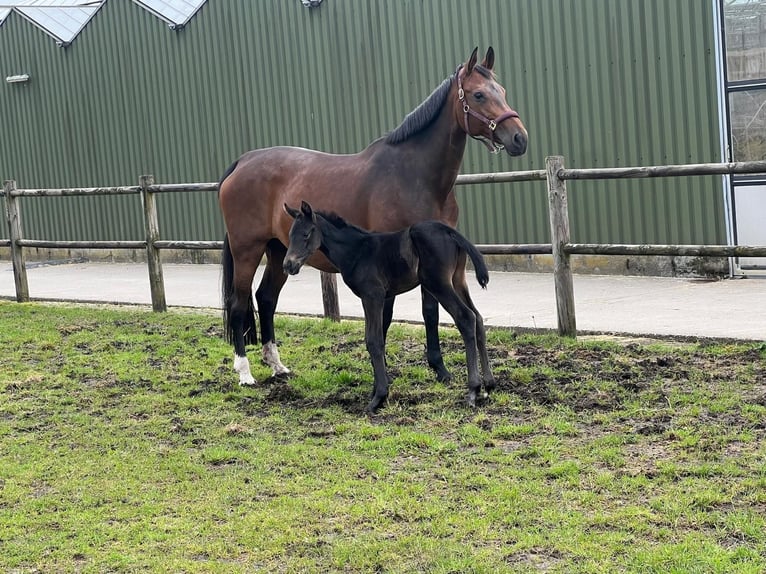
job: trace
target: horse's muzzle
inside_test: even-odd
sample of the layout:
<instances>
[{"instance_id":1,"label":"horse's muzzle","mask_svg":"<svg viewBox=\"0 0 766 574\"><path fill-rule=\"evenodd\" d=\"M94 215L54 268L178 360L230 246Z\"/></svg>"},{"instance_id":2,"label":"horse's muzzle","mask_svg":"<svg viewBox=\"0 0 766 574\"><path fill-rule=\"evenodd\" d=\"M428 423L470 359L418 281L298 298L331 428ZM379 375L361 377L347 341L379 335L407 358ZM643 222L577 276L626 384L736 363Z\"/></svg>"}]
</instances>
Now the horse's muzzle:
<instances>
[{"instance_id":1,"label":"horse's muzzle","mask_svg":"<svg viewBox=\"0 0 766 574\"><path fill-rule=\"evenodd\" d=\"M512 156L521 156L527 151L528 137L525 130L517 129L507 134L509 135L497 133L495 137L504 147L507 153Z\"/></svg>"}]
</instances>

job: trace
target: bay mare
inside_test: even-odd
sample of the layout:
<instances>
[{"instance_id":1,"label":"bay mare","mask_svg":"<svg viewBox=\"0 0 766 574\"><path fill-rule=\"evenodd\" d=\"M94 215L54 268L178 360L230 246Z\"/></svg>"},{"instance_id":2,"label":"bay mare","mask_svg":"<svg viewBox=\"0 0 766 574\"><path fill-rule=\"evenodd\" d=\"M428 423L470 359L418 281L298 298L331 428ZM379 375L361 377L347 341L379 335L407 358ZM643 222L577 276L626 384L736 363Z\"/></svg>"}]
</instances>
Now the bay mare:
<instances>
[{"instance_id":1,"label":"bay mare","mask_svg":"<svg viewBox=\"0 0 766 574\"><path fill-rule=\"evenodd\" d=\"M368 232L349 224L339 216L313 210L309 203L302 202L300 211L285 204L284 209L294 220L289 235L289 245L283 264L285 273L295 276L309 257L319 250L340 272L346 285L362 300L365 320L365 341L374 373L374 387L368 411L375 412L387 398L391 379L386 369L385 344L391 317L384 318L384 309L387 301L420 285L450 313L464 341L468 374L468 404L474 407L483 383L487 392L495 388L495 380L490 370L483 319L470 298L465 278L466 254L471 258L479 285L484 288L489 280L489 273L481 252L455 229L440 222L431 220L417 223L400 231L383 233ZM481 361L483 379L479 377L477 358Z\"/></svg>"},{"instance_id":2,"label":"bay mare","mask_svg":"<svg viewBox=\"0 0 766 574\"><path fill-rule=\"evenodd\" d=\"M483 141L492 152L502 148L511 156L521 156L527 149L527 132L518 114L506 103L505 90L493 72L495 54L491 46L480 64L477 58L477 49L389 134L376 140L358 154L337 155L293 147L272 147L246 152L227 169L219 184L219 202L226 228L222 260L223 271L222 288L225 335L234 347L234 368L239 374L239 384L254 384L245 345L258 343L252 292L253 277L264 254L267 258L263 276L255 295L261 332L262 357L275 376L290 373L279 357L273 320L280 292L287 278L282 266L292 219L283 211L283 203L295 205L305 199L317 209L336 213L364 230L396 231L423 220L438 220L455 228L458 220L458 209L453 186L460 168L468 135ZM422 294L428 363L441 381L451 378L442 360L438 336L438 302L424 290ZM308 264L324 272L338 271L320 252L308 259ZM388 322L393 311L393 298L383 310Z\"/></svg>"}]
</instances>

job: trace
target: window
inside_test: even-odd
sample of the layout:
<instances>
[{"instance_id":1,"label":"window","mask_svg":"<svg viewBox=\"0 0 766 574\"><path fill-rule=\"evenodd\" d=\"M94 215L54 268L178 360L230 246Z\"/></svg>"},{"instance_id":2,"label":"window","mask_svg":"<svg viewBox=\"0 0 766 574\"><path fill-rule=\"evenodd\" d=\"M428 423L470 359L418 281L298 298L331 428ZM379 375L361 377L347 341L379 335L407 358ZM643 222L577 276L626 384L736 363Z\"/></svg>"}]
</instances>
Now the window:
<instances>
[{"instance_id":1,"label":"window","mask_svg":"<svg viewBox=\"0 0 766 574\"><path fill-rule=\"evenodd\" d=\"M731 133L731 153L733 161L766 160L766 0L723 0L725 27L726 49L726 85L729 104L729 118Z\"/></svg>"}]
</instances>

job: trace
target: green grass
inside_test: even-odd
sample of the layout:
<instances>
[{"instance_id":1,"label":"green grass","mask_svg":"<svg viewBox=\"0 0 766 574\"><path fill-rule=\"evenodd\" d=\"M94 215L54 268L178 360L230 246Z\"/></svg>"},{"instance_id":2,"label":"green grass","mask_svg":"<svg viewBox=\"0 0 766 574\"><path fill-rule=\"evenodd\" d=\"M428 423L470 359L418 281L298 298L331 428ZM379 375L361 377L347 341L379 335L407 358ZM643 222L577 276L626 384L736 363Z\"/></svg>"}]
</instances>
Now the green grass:
<instances>
[{"instance_id":1,"label":"green grass","mask_svg":"<svg viewBox=\"0 0 766 574\"><path fill-rule=\"evenodd\" d=\"M297 374L287 381L271 380L255 349L249 352L258 386L241 389L216 315L186 312L154 314L141 308L120 309L0 302L0 572L387 572L396 573L595 572L762 573L766 565L766 346L753 343L630 343L562 340L550 335L519 335L495 329L488 336L499 390L473 411L463 404L465 375L460 339L452 328L441 331L453 383L437 383L425 365L423 329L403 324L391 327L388 364L395 377L388 405L375 417L363 413L373 382L360 323L278 317L281 358Z\"/></svg>"}]
</instances>

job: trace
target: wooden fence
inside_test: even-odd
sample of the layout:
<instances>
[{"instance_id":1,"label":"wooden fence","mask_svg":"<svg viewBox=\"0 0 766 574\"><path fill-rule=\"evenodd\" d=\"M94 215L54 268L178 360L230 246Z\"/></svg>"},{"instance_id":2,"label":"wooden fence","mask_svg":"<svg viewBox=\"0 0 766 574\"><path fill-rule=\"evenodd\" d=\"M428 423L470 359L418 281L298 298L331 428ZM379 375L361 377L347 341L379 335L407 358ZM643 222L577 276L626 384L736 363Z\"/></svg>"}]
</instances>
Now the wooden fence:
<instances>
[{"instance_id":1,"label":"wooden fence","mask_svg":"<svg viewBox=\"0 0 766 574\"><path fill-rule=\"evenodd\" d=\"M117 249L146 249L153 310L162 312L167 309L160 253L161 249L222 249L222 241L161 241L156 204L156 194L197 191L217 191L217 183L156 185L152 175L141 176L138 186L99 188L48 189L17 189L14 181L6 181L3 189L10 240L0 240L0 246L10 247L17 301L24 302L30 300L23 248ZM477 245L483 254L552 254L554 263L554 281L559 335L572 337L576 335L575 305L570 256L574 254L597 255L713 256L720 257L766 257L766 246L694 245L579 244L570 242L566 180L641 178L766 173L766 161L713 164L696 164L619 168L567 169L561 156L546 157L546 170L459 175L457 185L525 181L546 181L548 194L551 244ZM23 238L19 200L23 197L44 197L114 195L141 194L146 239L138 241L53 241ZM336 275L322 273L322 286L325 315L337 319L340 315L338 307Z\"/></svg>"}]
</instances>

